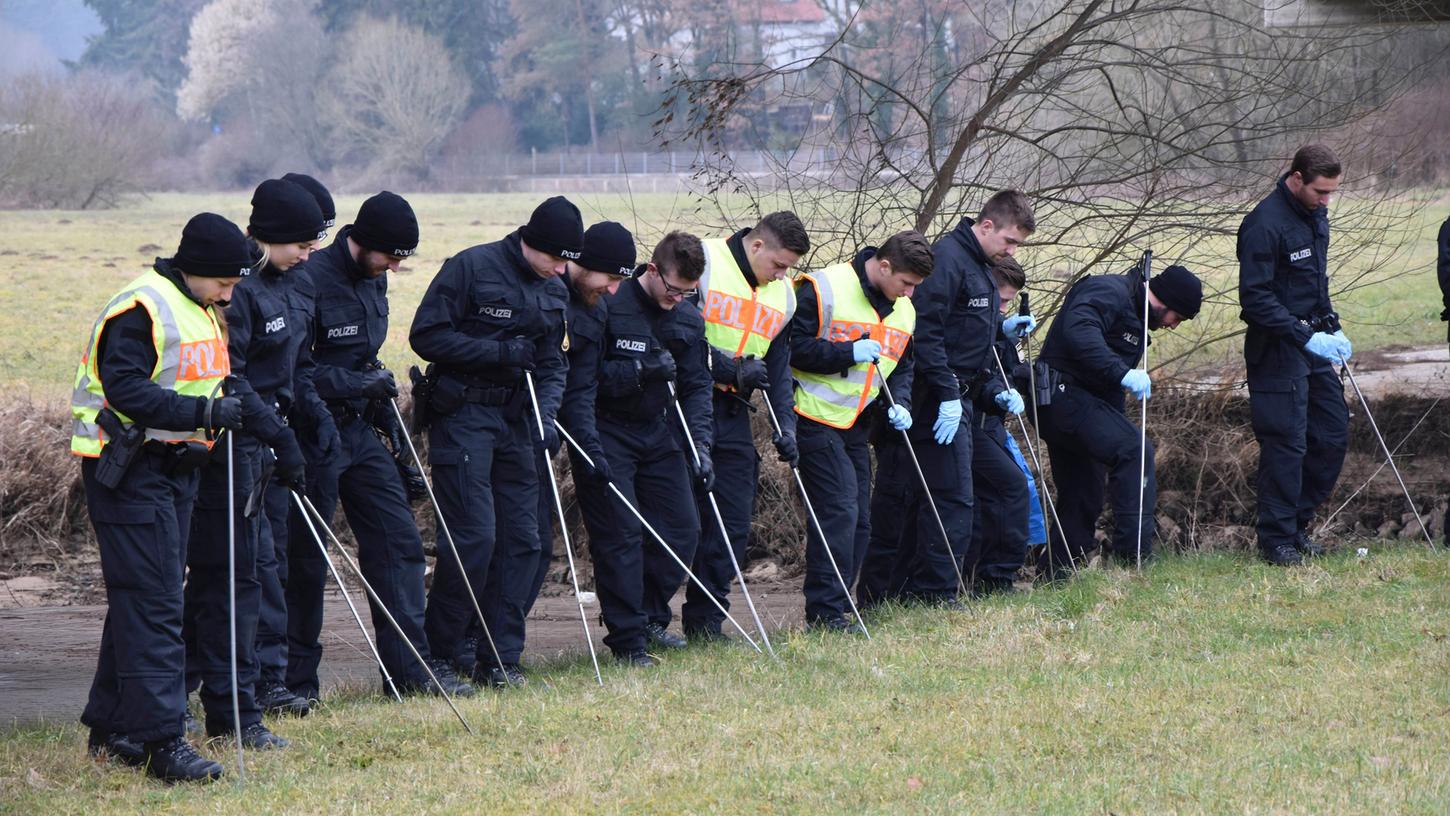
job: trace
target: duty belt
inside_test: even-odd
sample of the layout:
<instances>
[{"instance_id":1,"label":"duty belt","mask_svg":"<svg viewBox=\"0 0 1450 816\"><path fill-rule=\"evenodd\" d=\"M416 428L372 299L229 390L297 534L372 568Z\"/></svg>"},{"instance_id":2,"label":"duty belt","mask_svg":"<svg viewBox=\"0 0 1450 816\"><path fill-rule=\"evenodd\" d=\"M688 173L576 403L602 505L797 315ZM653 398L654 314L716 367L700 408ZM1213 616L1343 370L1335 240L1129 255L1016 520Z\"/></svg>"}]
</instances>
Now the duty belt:
<instances>
[{"instance_id":1,"label":"duty belt","mask_svg":"<svg viewBox=\"0 0 1450 816\"><path fill-rule=\"evenodd\" d=\"M464 400L471 403L475 403L487 406L502 406L510 403L516 392L516 388L512 386L467 386L462 390Z\"/></svg>"},{"instance_id":2,"label":"duty belt","mask_svg":"<svg viewBox=\"0 0 1450 816\"><path fill-rule=\"evenodd\" d=\"M597 415L615 424L631 426L645 426L652 425L665 421L666 412L662 410L658 414L642 416L608 409L598 409Z\"/></svg>"}]
</instances>

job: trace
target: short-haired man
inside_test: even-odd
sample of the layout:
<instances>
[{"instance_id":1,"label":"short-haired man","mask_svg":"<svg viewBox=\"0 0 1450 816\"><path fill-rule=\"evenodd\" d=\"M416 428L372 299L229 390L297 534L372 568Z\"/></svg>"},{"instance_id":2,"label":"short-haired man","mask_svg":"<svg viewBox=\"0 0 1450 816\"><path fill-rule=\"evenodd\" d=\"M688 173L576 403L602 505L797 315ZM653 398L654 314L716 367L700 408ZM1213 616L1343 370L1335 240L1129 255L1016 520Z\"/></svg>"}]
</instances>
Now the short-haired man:
<instances>
[{"instance_id":1,"label":"short-haired man","mask_svg":"<svg viewBox=\"0 0 1450 816\"><path fill-rule=\"evenodd\" d=\"M1053 530L1048 549L1039 560L1038 574L1049 581L1068 577L1094 542L1095 523L1102 509L1105 479L1110 488L1114 525L1107 549L1120 563L1135 564L1140 540L1143 561L1151 558L1155 524L1156 484L1153 447L1150 440L1144 454L1139 429L1125 415L1124 388L1141 400L1151 395L1151 381L1146 369L1137 367L1144 355L1148 329L1171 329L1198 314L1202 300L1202 283L1183 266L1172 265L1152 278L1145 290L1142 274L1135 270L1123 275L1086 276L1072 286L1047 335L1039 358L1059 378L1049 404L1039 403L1035 417L1047 445L1058 495L1056 506L1061 527ZM1149 325L1143 327L1144 298L1148 301ZM1145 466L1143 481L1140 489L1140 466Z\"/></svg>"},{"instance_id":2,"label":"short-haired man","mask_svg":"<svg viewBox=\"0 0 1450 816\"><path fill-rule=\"evenodd\" d=\"M1329 298L1327 263L1330 235L1327 207L1340 182L1342 167L1332 151L1323 145L1307 145L1296 152L1288 172L1281 177L1274 191L1246 216L1239 229L1237 247L1241 316L1247 325L1244 346L1253 430L1260 449L1257 489L1258 514L1257 535L1261 556L1272 565L1295 565L1323 550L1308 538L1307 527L1320 503L1330 494L1340 474L1348 442L1348 411L1334 365L1348 359L1352 350Z\"/></svg>"},{"instance_id":3,"label":"short-haired man","mask_svg":"<svg viewBox=\"0 0 1450 816\"><path fill-rule=\"evenodd\" d=\"M424 550L395 461L377 433L389 433L396 420L390 401L399 394L392 373L382 367L378 355L388 330L387 275L414 253L420 237L416 217L406 199L385 190L364 201L353 224L341 228L331 245L310 255L308 270L316 294L311 330L314 386L332 414L342 442L332 460L308 475L309 496L325 520L331 519L340 501L358 543L360 568L409 641L451 695L471 695L473 686L459 680L445 661L431 656L424 632ZM321 659L322 591L327 572L320 553L315 549L304 558L294 549L287 585L289 642L288 688L304 697L315 698L319 690L318 667ZM379 609L374 608L373 621L380 656L400 691L438 694L440 690ZM303 434L304 438L321 432L317 428ZM301 532L294 526L288 536L296 537Z\"/></svg>"},{"instance_id":4,"label":"short-haired man","mask_svg":"<svg viewBox=\"0 0 1450 816\"><path fill-rule=\"evenodd\" d=\"M990 197L976 220L966 218L933 245L934 271L913 294L916 314L913 423L910 437L951 545L948 549L910 461L890 434L878 449L878 491L888 484L901 495L891 498L906 505L897 522L874 531L861 578L860 598L866 606L897 596L954 607L958 602L958 575L972 538L974 503L972 485L972 433L959 433L972 424L972 403L989 382L995 365L990 353L999 325L997 290L988 270L993 262L1015 252L1037 226L1027 197L1017 190L1004 190Z\"/></svg>"},{"instance_id":5,"label":"short-haired man","mask_svg":"<svg viewBox=\"0 0 1450 816\"><path fill-rule=\"evenodd\" d=\"M519 662L524 646L526 605L539 555L539 460L553 444L541 444L537 421L542 418L547 441L557 444L554 421L564 389L566 372L564 315L569 292L559 278L569 260L578 258L584 242L580 210L564 197L553 197L538 205L524 226L500 240L466 249L445 262L422 299L410 329L410 343L419 356L433 364L435 380L426 412L429 422L429 454L436 496L458 557L445 551L451 542L442 536L426 614L427 637L435 655L451 655L468 630L478 602L498 653L484 643L476 652L474 680L498 687L523 684ZM536 420L527 378L534 379L540 417ZM497 592L486 593L493 570ZM458 573L461 560L467 577Z\"/></svg>"},{"instance_id":6,"label":"short-haired man","mask_svg":"<svg viewBox=\"0 0 1450 816\"><path fill-rule=\"evenodd\" d=\"M883 411L896 432L910 428L911 361L908 350L916 320L911 294L932 272L932 248L918 231L905 231L891 236L878 248L864 247L853 259L804 276L798 291L799 305L791 329L791 360L794 379L801 475L821 529L808 526L804 590L807 626L847 632L860 631L857 623L849 620L848 587L854 585L870 539L871 471L869 440L873 418ZM896 404L889 408L877 397L884 376Z\"/></svg>"},{"instance_id":7,"label":"short-haired man","mask_svg":"<svg viewBox=\"0 0 1450 816\"><path fill-rule=\"evenodd\" d=\"M711 474L688 466L696 452L707 462L712 433L711 390L704 322L690 298L704 270L704 251L698 237L673 231L660 240L647 264L605 298L608 314L598 378L597 429L613 482L687 564L693 559L700 529L691 485L709 490ZM666 644L665 633L672 616L669 604L686 575L597 477L576 481L577 494L589 537L597 590L607 633L605 641L618 661L637 666L654 665L646 646ZM675 382L697 451L687 452L670 391ZM571 463L576 475L589 472L581 457L571 449Z\"/></svg>"},{"instance_id":8,"label":"short-haired man","mask_svg":"<svg viewBox=\"0 0 1450 816\"><path fill-rule=\"evenodd\" d=\"M743 569L758 479L759 459L752 434L750 400L756 389L766 393L782 429L773 442L782 461L798 461L790 368L790 324L796 309L793 285L787 275L810 249L810 240L799 217L788 210L766 214L754 227L738 231L727 238L704 240L705 270L700 282L698 303L705 320L713 380L713 448L710 456L716 476L729 488L716 496L729 540L724 540L707 498L701 495L699 507L703 536L693 569L723 608L729 609L729 590L735 577L728 546ZM688 588L682 614L683 631L706 638L719 637L724 616L693 582ZM676 637L660 644L677 648L685 643Z\"/></svg>"}]
</instances>

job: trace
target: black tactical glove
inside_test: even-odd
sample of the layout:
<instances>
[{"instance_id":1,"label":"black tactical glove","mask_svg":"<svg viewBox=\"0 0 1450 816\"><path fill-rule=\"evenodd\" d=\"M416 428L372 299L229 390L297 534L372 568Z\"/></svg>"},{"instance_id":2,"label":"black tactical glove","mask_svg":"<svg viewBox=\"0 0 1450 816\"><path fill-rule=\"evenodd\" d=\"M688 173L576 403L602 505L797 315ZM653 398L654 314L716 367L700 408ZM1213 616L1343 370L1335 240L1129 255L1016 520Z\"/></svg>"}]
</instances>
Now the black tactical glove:
<instances>
[{"instance_id":1,"label":"black tactical glove","mask_svg":"<svg viewBox=\"0 0 1450 816\"><path fill-rule=\"evenodd\" d=\"M772 436L772 441L777 451L780 461L788 463L793 466L797 465L799 461L799 452L796 437L792 435L784 435L777 433Z\"/></svg>"},{"instance_id":2,"label":"black tactical glove","mask_svg":"<svg viewBox=\"0 0 1450 816\"><path fill-rule=\"evenodd\" d=\"M498 361L500 365L520 368L527 371L533 371L535 367L534 357L535 347L534 341L524 338L515 338L507 341L500 341L498 347Z\"/></svg>"},{"instance_id":3,"label":"black tactical glove","mask_svg":"<svg viewBox=\"0 0 1450 816\"><path fill-rule=\"evenodd\" d=\"M407 463L403 458L399 457L395 461L403 485L410 503L417 503L428 497L427 485L420 471L412 465Z\"/></svg>"},{"instance_id":4,"label":"black tactical glove","mask_svg":"<svg viewBox=\"0 0 1450 816\"><path fill-rule=\"evenodd\" d=\"M239 398L228 396L223 396L210 399L207 406L205 415L207 423L207 430L215 432L222 429L239 430L243 427L242 410L241 402Z\"/></svg>"},{"instance_id":5,"label":"black tactical glove","mask_svg":"<svg viewBox=\"0 0 1450 816\"><path fill-rule=\"evenodd\" d=\"M295 438L289 433L282 442L273 448L276 459L273 471L273 478L279 484L291 490L306 492L306 463L302 452Z\"/></svg>"},{"instance_id":6,"label":"black tactical glove","mask_svg":"<svg viewBox=\"0 0 1450 816\"><path fill-rule=\"evenodd\" d=\"M330 413L324 413L318 420L314 430L317 441L317 451L321 460L327 462L341 453L341 438L334 419Z\"/></svg>"},{"instance_id":7,"label":"black tactical glove","mask_svg":"<svg viewBox=\"0 0 1450 816\"><path fill-rule=\"evenodd\" d=\"M714 489L715 477L709 448L704 446L697 446L698 462L691 461L695 484L701 492L707 493Z\"/></svg>"},{"instance_id":8,"label":"black tactical glove","mask_svg":"<svg viewBox=\"0 0 1450 816\"><path fill-rule=\"evenodd\" d=\"M763 390L768 389L770 385L766 366L764 361L751 356L738 359L736 363L736 389L744 395L754 390Z\"/></svg>"},{"instance_id":9,"label":"black tactical glove","mask_svg":"<svg viewBox=\"0 0 1450 816\"><path fill-rule=\"evenodd\" d=\"M661 349L652 356L639 361L641 382L660 381L674 381L677 373L675 360L668 350Z\"/></svg>"},{"instance_id":10,"label":"black tactical glove","mask_svg":"<svg viewBox=\"0 0 1450 816\"><path fill-rule=\"evenodd\" d=\"M601 448L589 454L592 466L586 463L588 477L604 483L608 483L613 481L612 471Z\"/></svg>"},{"instance_id":11,"label":"black tactical glove","mask_svg":"<svg viewBox=\"0 0 1450 816\"><path fill-rule=\"evenodd\" d=\"M550 424L546 424L543 429L542 438L538 434L534 434L536 443L551 457L557 453L560 448L561 441L557 429Z\"/></svg>"},{"instance_id":12,"label":"black tactical glove","mask_svg":"<svg viewBox=\"0 0 1450 816\"><path fill-rule=\"evenodd\" d=\"M376 369L363 372L363 377L361 391L362 396L376 400L392 399L398 396L399 392L391 371L384 369Z\"/></svg>"}]
</instances>

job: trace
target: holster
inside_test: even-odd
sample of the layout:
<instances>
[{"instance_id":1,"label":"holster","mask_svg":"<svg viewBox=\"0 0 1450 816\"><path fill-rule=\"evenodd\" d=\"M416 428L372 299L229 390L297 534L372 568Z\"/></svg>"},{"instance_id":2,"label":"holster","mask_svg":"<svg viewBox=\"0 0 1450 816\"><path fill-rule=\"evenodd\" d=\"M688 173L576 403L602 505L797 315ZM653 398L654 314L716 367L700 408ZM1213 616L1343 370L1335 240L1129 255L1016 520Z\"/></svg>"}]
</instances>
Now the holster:
<instances>
[{"instance_id":1,"label":"holster","mask_svg":"<svg viewBox=\"0 0 1450 816\"><path fill-rule=\"evenodd\" d=\"M124 426L116 414L108 408L102 408L97 414L97 423L110 439L101 449L95 473L96 482L109 489L116 488L133 462L136 454L145 442L145 429L137 425Z\"/></svg>"},{"instance_id":2,"label":"holster","mask_svg":"<svg viewBox=\"0 0 1450 816\"><path fill-rule=\"evenodd\" d=\"M429 363L426 372L420 370L418 366L410 366L408 372L412 387L411 394L412 400L409 419L409 431L414 434L421 434L432 422L431 409L437 382L434 364Z\"/></svg>"},{"instance_id":3,"label":"holster","mask_svg":"<svg viewBox=\"0 0 1450 816\"><path fill-rule=\"evenodd\" d=\"M1044 361L1039 358L1031 364L1030 376L1027 363L1020 363L1014 368L1013 379L1018 391L1022 393L1030 393L1034 402L1039 408L1051 405L1052 396L1062 381L1060 373L1053 369Z\"/></svg>"}]
</instances>

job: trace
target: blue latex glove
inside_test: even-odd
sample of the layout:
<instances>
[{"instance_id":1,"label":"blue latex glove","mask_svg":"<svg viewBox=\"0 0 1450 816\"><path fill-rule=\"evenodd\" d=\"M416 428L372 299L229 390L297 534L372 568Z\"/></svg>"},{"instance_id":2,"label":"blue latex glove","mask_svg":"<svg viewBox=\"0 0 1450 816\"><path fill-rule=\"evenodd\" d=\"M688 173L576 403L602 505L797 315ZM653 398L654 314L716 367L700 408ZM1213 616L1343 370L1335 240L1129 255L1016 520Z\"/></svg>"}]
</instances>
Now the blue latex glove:
<instances>
[{"instance_id":1,"label":"blue latex glove","mask_svg":"<svg viewBox=\"0 0 1450 816\"><path fill-rule=\"evenodd\" d=\"M1312 354L1334 363L1341 362L1341 356L1347 358L1350 350L1348 341L1333 334L1319 332L1312 335L1304 348Z\"/></svg>"},{"instance_id":2,"label":"blue latex glove","mask_svg":"<svg viewBox=\"0 0 1450 816\"><path fill-rule=\"evenodd\" d=\"M867 338L853 341L852 348L853 359L855 363L875 362L879 360L881 352L881 345L878 341Z\"/></svg>"},{"instance_id":3,"label":"blue latex glove","mask_svg":"<svg viewBox=\"0 0 1450 816\"><path fill-rule=\"evenodd\" d=\"M1028 336L1037 326L1036 316L1030 315L1016 315L1008 317L1002 323L1002 334L1010 339L1021 340Z\"/></svg>"},{"instance_id":4,"label":"blue latex glove","mask_svg":"<svg viewBox=\"0 0 1450 816\"><path fill-rule=\"evenodd\" d=\"M940 404L938 416L933 425L933 432L936 442L941 445L950 445L958 431L963 413L963 407L960 399L944 401Z\"/></svg>"},{"instance_id":5,"label":"blue latex glove","mask_svg":"<svg viewBox=\"0 0 1450 816\"><path fill-rule=\"evenodd\" d=\"M1019 392L1014 389L1009 388L996 396L994 401L998 407L1007 412L1015 415L1019 415L1025 410L1025 403Z\"/></svg>"},{"instance_id":6,"label":"blue latex glove","mask_svg":"<svg viewBox=\"0 0 1450 816\"><path fill-rule=\"evenodd\" d=\"M912 417L909 411L899 405L894 405L889 408L887 413L888 419L893 428L900 431L905 431L910 429L912 425Z\"/></svg>"},{"instance_id":7,"label":"blue latex glove","mask_svg":"<svg viewBox=\"0 0 1450 816\"><path fill-rule=\"evenodd\" d=\"M1347 362L1352 357L1352 343L1342 330L1336 332L1332 335L1342 341L1344 346L1343 355L1343 360Z\"/></svg>"},{"instance_id":8,"label":"blue latex glove","mask_svg":"<svg viewBox=\"0 0 1450 816\"><path fill-rule=\"evenodd\" d=\"M1148 399L1151 395L1151 380L1147 372L1141 369L1131 369L1122 378L1121 385L1130 391L1136 399Z\"/></svg>"}]
</instances>

